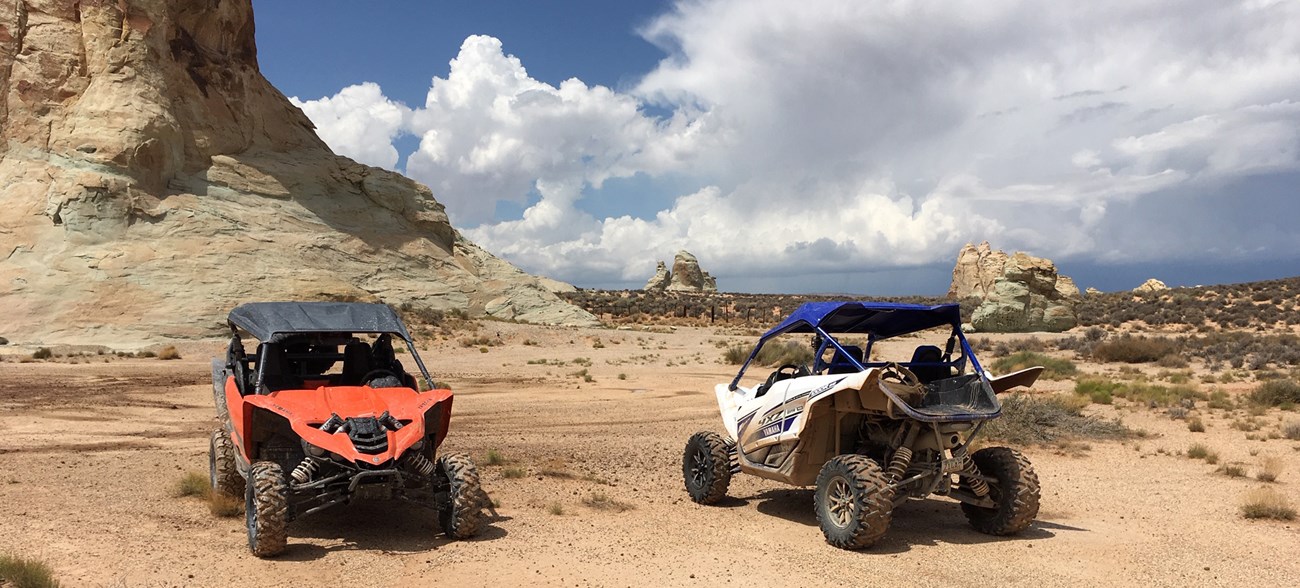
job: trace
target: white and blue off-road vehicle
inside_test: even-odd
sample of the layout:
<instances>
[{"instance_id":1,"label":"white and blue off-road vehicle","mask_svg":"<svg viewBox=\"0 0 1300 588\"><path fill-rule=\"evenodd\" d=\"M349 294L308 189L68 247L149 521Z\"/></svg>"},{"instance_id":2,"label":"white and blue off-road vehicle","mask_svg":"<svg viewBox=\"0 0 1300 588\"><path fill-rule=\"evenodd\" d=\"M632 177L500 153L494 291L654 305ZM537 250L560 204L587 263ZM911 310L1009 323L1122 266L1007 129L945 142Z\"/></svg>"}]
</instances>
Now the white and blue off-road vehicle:
<instances>
[{"instance_id":1,"label":"white and blue off-road vehicle","mask_svg":"<svg viewBox=\"0 0 1300 588\"><path fill-rule=\"evenodd\" d=\"M817 519L829 544L853 550L870 546L887 532L894 506L937 493L957 500L973 528L986 534L1010 535L1028 528L1039 510L1039 482L1029 461L1017 450L992 446L972 453L968 450L984 424L1002 413L997 393L1016 386L1032 386L1043 368L1033 368L991 379L978 362L962 331L958 304L930 306L849 301L806 303L762 337L733 381L715 387L727 435L701 431L688 440L682 465L686 489L695 503L712 504L725 497L732 475L741 472L797 486L815 485L814 502ZM762 383L749 388L739 382L765 344L790 333L812 333L813 365L782 365ZM911 360L881 362L878 342L904 336Z\"/></svg>"}]
</instances>

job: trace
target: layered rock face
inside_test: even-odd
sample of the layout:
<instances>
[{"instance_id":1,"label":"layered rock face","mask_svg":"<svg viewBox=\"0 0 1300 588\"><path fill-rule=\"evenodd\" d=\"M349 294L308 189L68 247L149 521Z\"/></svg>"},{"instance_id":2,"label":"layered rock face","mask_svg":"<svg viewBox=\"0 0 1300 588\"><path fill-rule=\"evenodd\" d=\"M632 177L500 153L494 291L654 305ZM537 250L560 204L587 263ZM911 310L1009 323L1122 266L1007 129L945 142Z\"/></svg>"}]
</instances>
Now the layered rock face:
<instances>
[{"instance_id":1,"label":"layered rock face","mask_svg":"<svg viewBox=\"0 0 1300 588\"><path fill-rule=\"evenodd\" d=\"M333 155L316 135L310 121L260 75L250 0L169 1L165 0L0 0L0 271L0 304L6 308L5 335L16 342L123 342L204 336L219 330L230 307L249 300L302 299L378 300L542 323L595 324L594 316L562 301L528 275L461 237L427 187L396 174Z\"/></svg>"},{"instance_id":2,"label":"layered rock face","mask_svg":"<svg viewBox=\"0 0 1300 588\"><path fill-rule=\"evenodd\" d=\"M698 260L694 255L682 249L675 256L672 271L668 270L664 262L658 262L656 273L646 284L645 290L652 292L687 292L696 293L717 291L716 279L700 268Z\"/></svg>"},{"instance_id":3,"label":"layered rock face","mask_svg":"<svg viewBox=\"0 0 1300 588\"><path fill-rule=\"evenodd\" d=\"M949 295L956 298L977 297L982 300L972 315L972 324L977 331L1011 332L1068 330L1078 324L1074 307L1081 298L1078 288L1069 277L1060 275L1052 261L1019 252L1009 256L1001 251L993 250L985 241L977 247L967 244L959 254Z\"/></svg>"}]
</instances>

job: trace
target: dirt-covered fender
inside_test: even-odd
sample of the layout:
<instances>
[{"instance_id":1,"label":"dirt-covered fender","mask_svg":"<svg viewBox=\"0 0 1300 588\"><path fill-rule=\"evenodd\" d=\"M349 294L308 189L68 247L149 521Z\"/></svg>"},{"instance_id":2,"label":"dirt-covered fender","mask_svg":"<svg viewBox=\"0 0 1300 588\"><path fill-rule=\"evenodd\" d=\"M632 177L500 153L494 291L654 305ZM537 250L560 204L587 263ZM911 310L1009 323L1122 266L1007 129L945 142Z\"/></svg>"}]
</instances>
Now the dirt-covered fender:
<instances>
[{"instance_id":1,"label":"dirt-covered fender","mask_svg":"<svg viewBox=\"0 0 1300 588\"><path fill-rule=\"evenodd\" d=\"M843 390L851 390L856 394L874 374L875 369L852 374L822 375L807 376L778 381L762 396L755 398L756 388L740 387L733 391L725 383L715 386L715 393L726 429L732 440L736 442L743 452L751 452L766 446L798 439L808 420L807 413L814 404L824 402Z\"/></svg>"}]
</instances>

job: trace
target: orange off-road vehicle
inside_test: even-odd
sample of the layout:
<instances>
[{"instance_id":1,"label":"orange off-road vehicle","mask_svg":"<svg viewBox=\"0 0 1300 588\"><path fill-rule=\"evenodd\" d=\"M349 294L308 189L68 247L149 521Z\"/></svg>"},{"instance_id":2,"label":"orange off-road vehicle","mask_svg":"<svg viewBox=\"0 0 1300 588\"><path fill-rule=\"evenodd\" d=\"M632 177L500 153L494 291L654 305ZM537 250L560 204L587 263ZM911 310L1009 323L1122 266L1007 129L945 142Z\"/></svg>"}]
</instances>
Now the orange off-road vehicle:
<instances>
[{"instance_id":1,"label":"orange off-road vehicle","mask_svg":"<svg viewBox=\"0 0 1300 588\"><path fill-rule=\"evenodd\" d=\"M449 426L453 392L435 388L404 324L390 307L380 304L316 302L272 302L243 304L228 314L231 338L225 358L212 361L213 391L221 426L210 435L210 476L213 489L244 498L248 539L252 553L263 558L281 553L286 547L287 522L357 499L404 499L436 510L440 529L450 538L468 538L477 532L485 503L474 464L464 454L437 454ZM415 375L407 372L396 357L394 338L403 342L428 391L420 392ZM241 335L257 338L256 353L247 354Z\"/></svg>"}]
</instances>

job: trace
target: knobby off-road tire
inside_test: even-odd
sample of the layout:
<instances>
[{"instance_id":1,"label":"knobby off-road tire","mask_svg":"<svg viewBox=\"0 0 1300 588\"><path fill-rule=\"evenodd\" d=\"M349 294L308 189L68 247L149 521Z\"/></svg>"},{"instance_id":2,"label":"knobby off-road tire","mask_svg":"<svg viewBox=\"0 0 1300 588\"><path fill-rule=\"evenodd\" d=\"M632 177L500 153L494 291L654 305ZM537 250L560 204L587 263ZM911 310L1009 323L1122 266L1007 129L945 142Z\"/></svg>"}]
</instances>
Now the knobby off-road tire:
<instances>
[{"instance_id":1,"label":"knobby off-road tire","mask_svg":"<svg viewBox=\"0 0 1300 588\"><path fill-rule=\"evenodd\" d=\"M731 479L729 445L719 434L705 431L694 434L686 445L683 457L683 472L685 487L692 500L697 503L706 505L716 503L726 495Z\"/></svg>"},{"instance_id":2,"label":"knobby off-road tire","mask_svg":"<svg viewBox=\"0 0 1300 588\"><path fill-rule=\"evenodd\" d=\"M871 546L887 532L891 519L893 504L885 475L876 462L863 455L845 454L833 458L824 465L819 473L814 499L816 515L827 542L836 547L844 549L859 549Z\"/></svg>"},{"instance_id":3,"label":"knobby off-road tire","mask_svg":"<svg viewBox=\"0 0 1300 588\"><path fill-rule=\"evenodd\" d=\"M440 476L447 489L446 499L439 502L438 521L440 529L451 539L468 539L478 532L483 520L482 503L483 492L475 466L467 455L455 453L441 456L436 462L436 475Z\"/></svg>"},{"instance_id":4,"label":"knobby off-road tire","mask_svg":"<svg viewBox=\"0 0 1300 588\"><path fill-rule=\"evenodd\" d=\"M210 483L213 490L224 493L237 499L240 495L245 493L245 482L237 469L234 443L229 434L223 429L217 429L211 434L210 443Z\"/></svg>"},{"instance_id":5,"label":"knobby off-road tire","mask_svg":"<svg viewBox=\"0 0 1300 588\"><path fill-rule=\"evenodd\" d=\"M261 461L251 464L245 493L246 499L245 511L249 546L253 554L259 557L272 557L285 551L287 540L287 518L288 504L287 499L288 489L286 479L279 464L267 461Z\"/></svg>"},{"instance_id":6,"label":"knobby off-road tire","mask_svg":"<svg viewBox=\"0 0 1300 588\"><path fill-rule=\"evenodd\" d=\"M961 507L970 524L979 532L999 536L1015 534L1027 528L1033 521L1039 511L1040 488L1038 479L1029 461L1017 451L1003 447L989 447L976 452L970 456L982 475L997 480L989 483L990 491L989 498L996 504L996 508L988 508L962 503Z\"/></svg>"}]
</instances>

